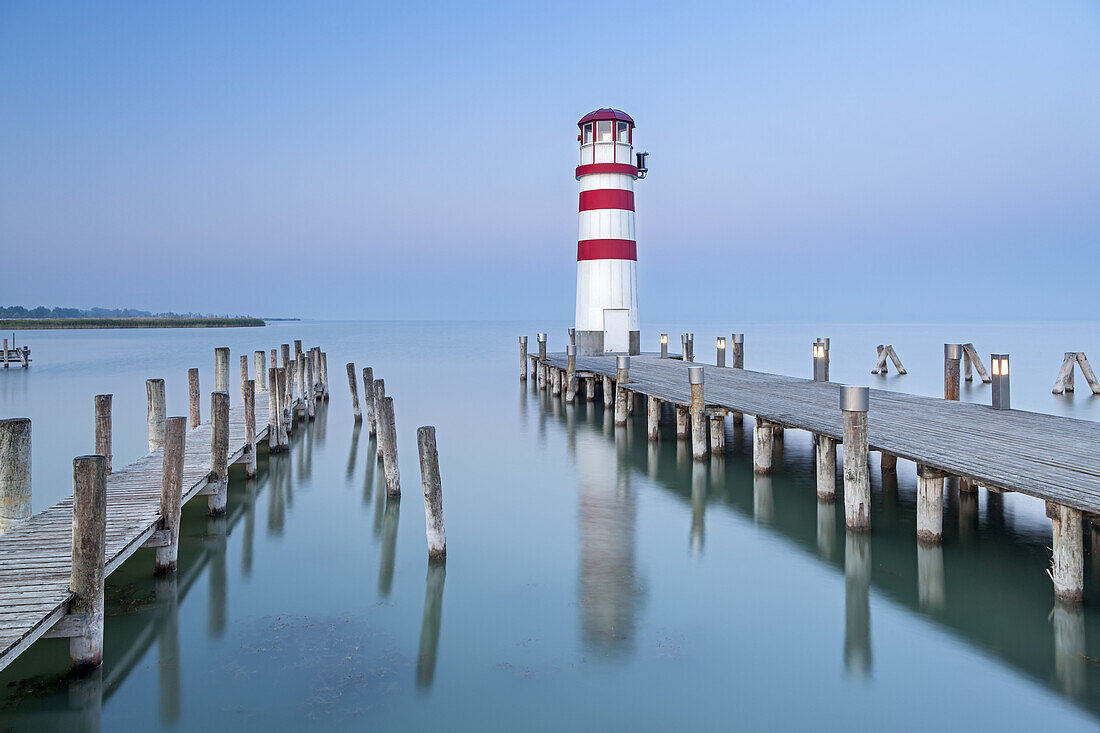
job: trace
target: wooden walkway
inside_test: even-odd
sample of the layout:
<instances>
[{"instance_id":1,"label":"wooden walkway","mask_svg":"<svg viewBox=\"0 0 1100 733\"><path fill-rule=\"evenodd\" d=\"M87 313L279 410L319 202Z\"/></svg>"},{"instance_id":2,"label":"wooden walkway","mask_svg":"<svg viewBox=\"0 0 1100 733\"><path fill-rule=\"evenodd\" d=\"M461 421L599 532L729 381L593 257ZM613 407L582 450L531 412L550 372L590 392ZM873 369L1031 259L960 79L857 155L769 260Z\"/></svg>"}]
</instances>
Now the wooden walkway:
<instances>
[{"instance_id":1,"label":"wooden walkway","mask_svg":"<svg viewBox=\"0 0 1100 733\"><path fill-rule=\"evenodd\" d=\"M983 486L1018 492L1094 515L1100 515L1100 423L1016 410L995 410L987 406L871 389L868 416L868 442L871 449L883 451L953 475L974 480ZM704 366L706 407L749 414L786 427L802 429L841 441L843 436L838 384L739 369L684 362L679 359L645 355L631 357L627 390L683 406L690 405L688 366ZM576 357L577 377L592 375L616 377L616 360L610 357ZM551 368L567 369L565 354L548 354L546 362Z\"/></svg>"},{"instance_id":2,"label":"wooden walkway","mask_svg":"<svg viewBox=\"0 0 1100 733\"><path fill-rule=\"evenodd\" d=\"M72 594L69 588L71 571L73 505L72 496L23 521L0 536L0 671L39 638L48 637L55 624L67 614ZM163 451L157 450L114 472L107 478L107 508L105 574L109 576L150 539L158 529ZM186 433L182 504L204 492L210 475L211 427L208 421ZM243 458L245 451L245 420L243 404L230 408L229 464ZM257 445L267 434L268 391L256 391Z\"/></svg>"}]
</instances>

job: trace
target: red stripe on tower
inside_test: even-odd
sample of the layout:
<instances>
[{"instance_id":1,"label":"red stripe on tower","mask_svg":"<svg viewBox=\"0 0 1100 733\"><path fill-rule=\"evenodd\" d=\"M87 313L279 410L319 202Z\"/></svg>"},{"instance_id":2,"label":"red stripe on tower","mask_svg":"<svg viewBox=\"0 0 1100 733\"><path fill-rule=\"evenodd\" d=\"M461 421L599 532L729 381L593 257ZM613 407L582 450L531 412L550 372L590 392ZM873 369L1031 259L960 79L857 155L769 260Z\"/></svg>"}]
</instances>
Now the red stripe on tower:
<instances>
[{"instance_id":1,"label":"red stripe on tower","mask_svg":"<svg viewBox=\"0 0 1100 733\"><path fill-rule=\"evenodd\" d=\"M611 259L618 260L637 260L636 251L636 244L635 240L615 239L591 239L578 241L578 261Z\"/></svg>"},{"instance_id":2,"label":"red stripe on tower","mask_svg":"<svg viewBox=\"0 0 1100 733\"><path fill-rule=\"evenodd\" d=\"M613 189L598 189L596 190L584 191L580 192L580 211L584 211L604 209L613 209L634 211L634 192L629 190Z\"/></svg>"}]
</instances>

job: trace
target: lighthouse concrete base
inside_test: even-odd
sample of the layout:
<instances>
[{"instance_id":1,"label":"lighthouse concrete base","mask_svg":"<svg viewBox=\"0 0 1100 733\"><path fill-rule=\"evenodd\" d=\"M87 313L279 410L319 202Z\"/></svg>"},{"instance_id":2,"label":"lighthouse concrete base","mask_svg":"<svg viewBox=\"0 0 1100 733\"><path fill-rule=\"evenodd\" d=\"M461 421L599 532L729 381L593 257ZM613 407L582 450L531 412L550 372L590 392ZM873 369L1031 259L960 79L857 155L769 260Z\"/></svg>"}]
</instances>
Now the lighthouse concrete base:
<instances>
[{"instance_id":1,"label":"lighthouse concrete base","mask_svg":"<svg viewBox=\"0 0 1100 733\"><path fill-rule=\"evenodd\" d=\"M579 356L599 356L617 353L625 353L629 355L640 355L640 331L629 331L629 350L625 352L605 352L604 347L604 331L586 331L576 330L576 351Z\"/></svg>"}]
</instances>

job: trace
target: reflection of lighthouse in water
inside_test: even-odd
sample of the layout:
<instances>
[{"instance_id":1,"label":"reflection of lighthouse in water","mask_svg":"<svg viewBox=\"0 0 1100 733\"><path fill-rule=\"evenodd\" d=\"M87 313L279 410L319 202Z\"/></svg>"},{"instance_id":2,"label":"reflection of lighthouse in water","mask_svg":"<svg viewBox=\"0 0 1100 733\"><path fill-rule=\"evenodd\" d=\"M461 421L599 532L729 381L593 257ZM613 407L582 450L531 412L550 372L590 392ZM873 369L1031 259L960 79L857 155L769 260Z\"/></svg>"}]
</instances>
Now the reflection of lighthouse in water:
<instances>
[{"instance_id":1,"label":"reflection of lighthouse in water","mask_svg":"<svg viewBox=\"0 0 1100 733\"><path fill-rule=\"evenodd\" d=\"M583 642L588 649L605 654L616 654L632 650L638 592L634 554L636 509L626 466L615 460L612 446L602 440L578 440L576 453L578 482L578 510L580 549L579 588Z\"/></svg>"}]
</instances>

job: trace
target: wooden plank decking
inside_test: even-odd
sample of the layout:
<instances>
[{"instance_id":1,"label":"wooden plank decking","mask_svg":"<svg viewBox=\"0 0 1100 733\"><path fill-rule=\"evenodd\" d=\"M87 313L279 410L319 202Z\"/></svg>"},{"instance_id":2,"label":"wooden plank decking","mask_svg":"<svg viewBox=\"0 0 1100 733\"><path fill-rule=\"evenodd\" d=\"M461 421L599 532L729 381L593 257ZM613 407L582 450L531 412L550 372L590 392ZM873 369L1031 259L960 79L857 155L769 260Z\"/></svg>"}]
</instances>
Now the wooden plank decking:
<instances>
[{"instance_id":1,"label":"wooden plank decking","mask_svg":"<svg viewBox=\"0 0 1100 733\"><path fill-rule=\"evenodd\" d=\"M1092 514L1100 514L1100 423L1018 410L995 410L987 406L871 389L867 439L872 450L879 450L995 488L1019 492ZM646 355L630 357L629 390L686 406L690 401L687 366L705 366L705 403L711 407L750 414L778 424L842 439L842 416L839 406L840 385L741 369L718 367ZM616 364L612 357L577 357L576 371L615 378ZM560 353L547 355L547 363L554 368L566 369L566 356Z\"/></svg>"},{"instance_id":2,"label":"wooden plank decking","mask_svg":"<svg viewBox=\"0 0 1100 733\"><path fill-rule=\"evenodd\" d=\"M0 537L0 671L35 641L45 635L67 613L70 599L71 549L73 505L72 496L23 521ZM162 450L157 450L112 473L107 479L106 576L114 571L153 535L158 526L162 467ZM200 494L207 485L210 473L211 425L206 421L186 434L182 503ZM245 452L245 422L243 406L238 397L236 406L230 409L229 464L239 460ZM268 391L256 391L255 410L257 417L257 443L267 435Z\"/></svg>"}]
</instances>

